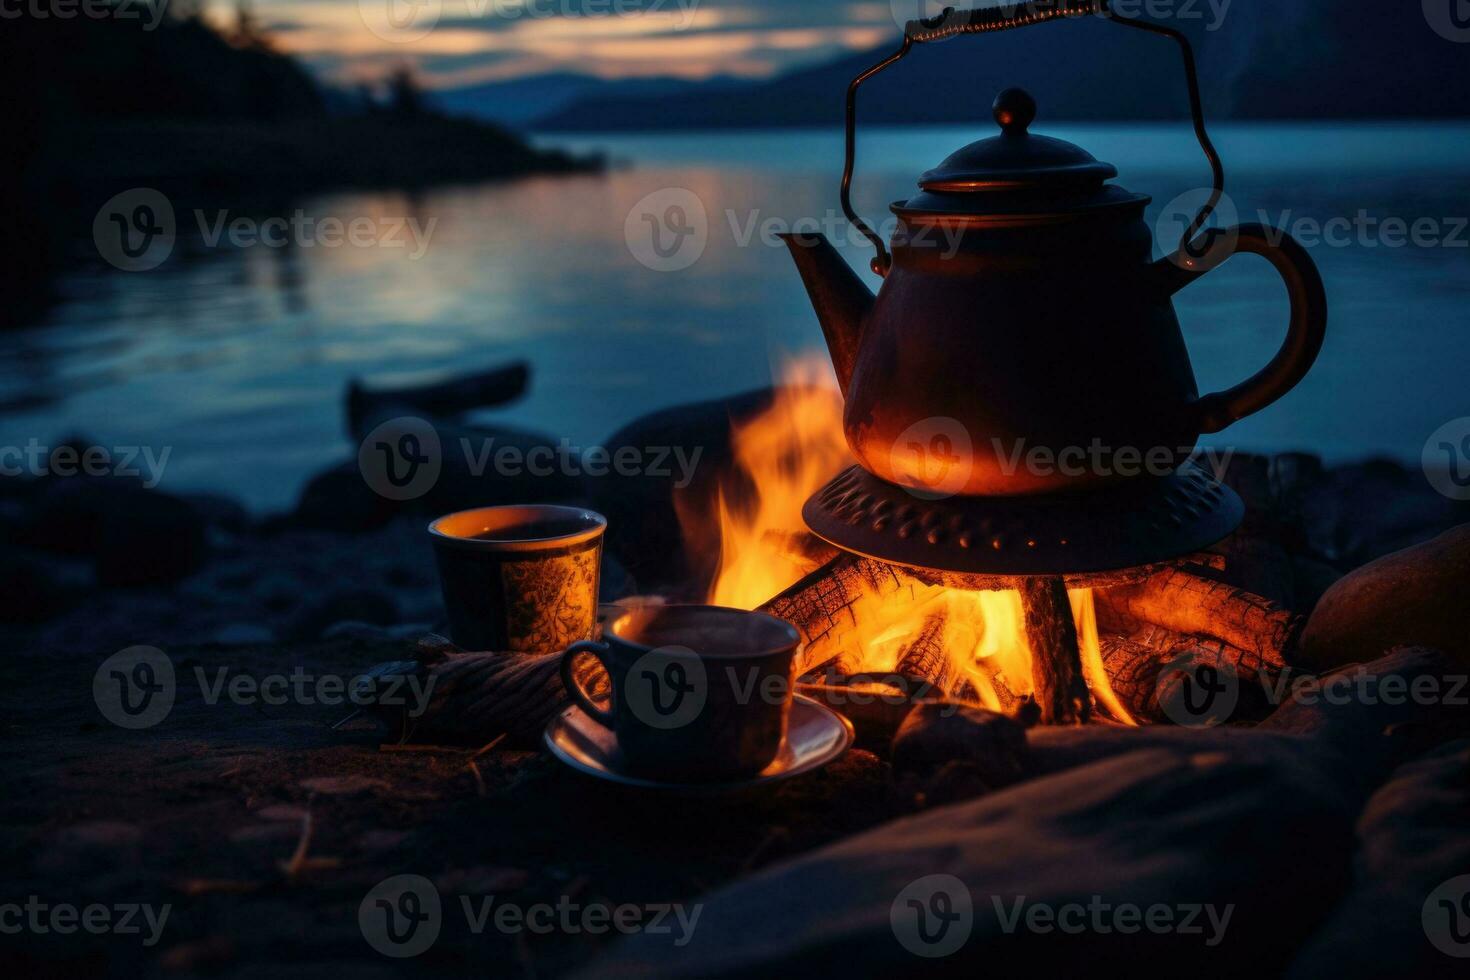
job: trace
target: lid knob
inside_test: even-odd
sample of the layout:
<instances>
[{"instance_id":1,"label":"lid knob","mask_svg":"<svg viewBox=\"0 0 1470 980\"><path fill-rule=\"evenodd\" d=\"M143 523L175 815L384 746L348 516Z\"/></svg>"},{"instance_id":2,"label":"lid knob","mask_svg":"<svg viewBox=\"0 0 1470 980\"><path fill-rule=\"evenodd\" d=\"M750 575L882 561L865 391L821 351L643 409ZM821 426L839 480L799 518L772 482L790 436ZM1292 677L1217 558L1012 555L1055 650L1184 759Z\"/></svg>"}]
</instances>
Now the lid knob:
<instances>
[{"instance_id":1,"label":"lid knob","mask_svg":"<svg viewBox=\"0 0 1470 980\"><path fill-rule=\"evenodd\" d=\"M997 96L992 107L993 116L1006 135L1023 135L1036 116L1037 104L1033 97L1022 88L1012 87L1001 91Z\"/></svg>"}]
</instances>

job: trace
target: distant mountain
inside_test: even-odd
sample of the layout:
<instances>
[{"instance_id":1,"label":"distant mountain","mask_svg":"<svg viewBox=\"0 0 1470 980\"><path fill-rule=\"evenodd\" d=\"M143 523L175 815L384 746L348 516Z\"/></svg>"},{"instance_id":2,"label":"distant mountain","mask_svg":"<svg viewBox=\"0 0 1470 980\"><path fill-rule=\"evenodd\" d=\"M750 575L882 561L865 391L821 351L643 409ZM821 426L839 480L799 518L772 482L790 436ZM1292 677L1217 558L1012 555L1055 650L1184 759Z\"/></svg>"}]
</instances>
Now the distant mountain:
<instances>
[{"instance_id":1,"label":"distant mountain","mask_svg":"<svg viewBox=\"0 0 1470 980\"><path fill-rule=\"evenodd\" d=\"M722 77L699 81L670 77L633 78L612 80L570 72L550 73L437 91L430 95L431 103L447 114L492 121L506 126L519 127L561 111L582 100L608 98L634 100L663 98L697 92L713 92L741 84L738 80Z\"/></svg>"},{"instance_id":2,"label":"distant mountain","mask_svg":"<svg viewBox=\"0 0 1470 980\"><path fill-rule=\"evenodd\" d=\"M1470 86L1452 81L1470 72L1470 45L1452 43L1429 28L1417 5L1384 7L1328 0L1303 0L1289 4L1232 4L1217 30L1206 30L1204 21L1178 23L1194 40L1207 112L1211 118L1441 118L1470 116ZM1165 39L1086 19L917 46L906 59L866 84L859 97L861 118L868 123L939 123L984 120L996 91L1021 84L1037 97L1042 117L1051 120L1106 119L1152 120L1188 114L1179 49ZM533 121L536 129L591 131L841 125L844 90L852 77L898 47L896 29L892 44L769 80L646 95L594 90Z\"/></svg>"}]
</instances>

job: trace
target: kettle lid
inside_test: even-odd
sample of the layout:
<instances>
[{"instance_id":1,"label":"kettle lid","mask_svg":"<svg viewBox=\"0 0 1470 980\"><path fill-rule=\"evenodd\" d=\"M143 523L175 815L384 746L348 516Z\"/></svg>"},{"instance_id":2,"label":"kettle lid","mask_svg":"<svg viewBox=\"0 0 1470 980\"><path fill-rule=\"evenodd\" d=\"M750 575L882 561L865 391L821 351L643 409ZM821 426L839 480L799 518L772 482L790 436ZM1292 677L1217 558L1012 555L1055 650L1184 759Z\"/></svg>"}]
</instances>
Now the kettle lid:
<instances>
[{"instance_id":1,"label":"kettle lid","mask_svg":"<svg viewBox=\"0 0 1470 980\"><path fill-rule=\"evenodd\" d=\"M1147 197L1105 183L1118 175L1116 168L1071 142L1027 132L1037 113L1036 101L1021 88L1008 88L998 95L991 110L1002 131L996 136L973 142L949 155L940 165L924 173L919 180L920 194L893 209L901 215L931 214L1038 218L1148 201Z\"/></svg>"}]
</instances>

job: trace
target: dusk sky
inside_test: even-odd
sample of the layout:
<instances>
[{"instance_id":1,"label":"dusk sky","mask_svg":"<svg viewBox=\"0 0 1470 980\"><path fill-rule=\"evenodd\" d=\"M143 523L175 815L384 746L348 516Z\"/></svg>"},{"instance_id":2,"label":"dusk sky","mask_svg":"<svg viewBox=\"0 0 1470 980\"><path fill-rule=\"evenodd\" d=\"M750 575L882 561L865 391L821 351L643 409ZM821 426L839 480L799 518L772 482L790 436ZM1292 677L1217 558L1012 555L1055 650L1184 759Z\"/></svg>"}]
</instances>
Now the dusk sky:
<instances>
[{"instance_id":1,"label":"dusk sky","mask_svg":"<svg viewBox=\"0 0 1470 980\"><path fill-rule=\"evenodd\" d=\"M610 78L669 74L698 79L717 74L764 76L798 65L822 61L898 37L898 22L914 15L927 0L491 0L255 0L252 8L282 49L299 56L329 79L348 82L381 78L393 66L410 62L431 87L455 86L550 71L578 71ZM213 0L211 15L230 20L234 4Z\"/></svg>"}]
</instances>

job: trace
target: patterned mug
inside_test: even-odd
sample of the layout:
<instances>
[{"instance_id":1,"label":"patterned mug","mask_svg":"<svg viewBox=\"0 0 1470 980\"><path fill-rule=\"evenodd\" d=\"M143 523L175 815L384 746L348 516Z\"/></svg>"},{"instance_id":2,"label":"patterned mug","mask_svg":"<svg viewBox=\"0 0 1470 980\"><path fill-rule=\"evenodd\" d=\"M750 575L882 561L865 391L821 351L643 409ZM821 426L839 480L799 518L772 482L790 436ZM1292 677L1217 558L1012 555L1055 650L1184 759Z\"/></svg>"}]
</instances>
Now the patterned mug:
<instances>
[{"instance_id":1,"label":"patterned mug","mask_svg":"<svg viewBox=\"0 0 1470 980\"><path fill-rule=\"evenodd\" d=\"M463 649L549 655L595 635L602 547L607 521L602 515L582 508L552 505L510 505L462 511L437 518L428 527L434 545L452 640Z\"/></svg>"}]
</instances>

